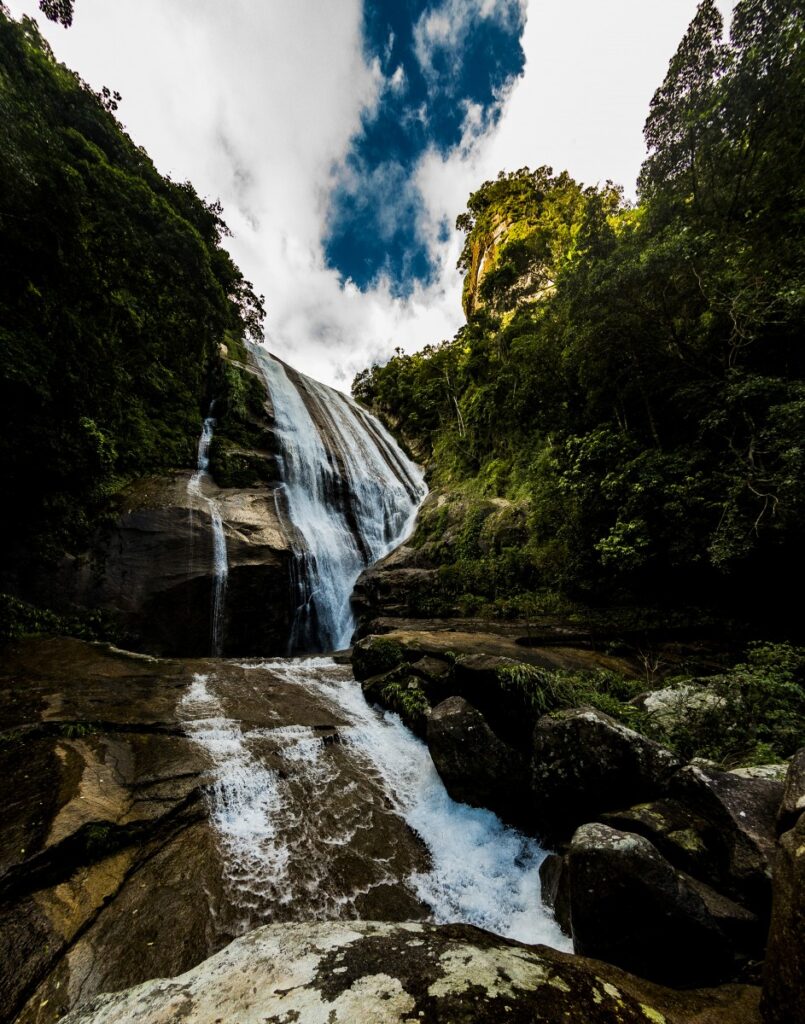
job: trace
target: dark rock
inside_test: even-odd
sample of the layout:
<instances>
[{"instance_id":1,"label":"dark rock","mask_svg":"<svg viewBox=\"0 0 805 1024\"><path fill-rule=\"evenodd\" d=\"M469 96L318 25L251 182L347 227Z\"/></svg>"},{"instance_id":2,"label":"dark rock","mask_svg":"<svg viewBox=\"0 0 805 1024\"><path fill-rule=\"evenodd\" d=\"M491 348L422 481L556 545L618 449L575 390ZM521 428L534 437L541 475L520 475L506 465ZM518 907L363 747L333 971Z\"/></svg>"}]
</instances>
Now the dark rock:
<instances>
[{"instance_id":1,"label":"dark rock","mask_svg":"<svg viewBox=\"0 0 805 1024\"><path fill-rule=\"evenodd\" d=\"M756 989L745 985L683 993L656 986L610 966L542 947L527 947L469 926L348 921L269 925L252 931L185 975L172 980L156 980L127 991L93 997L64 1020L64 1024L155 1024L183 1020L204 1024L226 1021L294 1021L304 1024L327 1020L332 1024L498 1024L552 1024L559 1021L604 1024L759 1024Z\"/></svg>"},{"instance_id":2,"label":"dark rock","mask_svg":"<svg viewBox=\"0 0 805 1024\"><path fill-rule=\"evenodd\" d=\"M539 870L542 900L545 905L552 909L557 922L566 935L571 935L570 904L570 897L568 885L568 875L564 868L564 856L552 853L547 855L540 866Z\"/></svg>"},{"instance_id":3,"label":"dark rock","mask_svg":"<svg viewBox=\"0 0 805 1024\"><path fill-rule=\"evenodd\" d=\"M727 891L757 913L768 918L771 901L771 869L775 853L776 817L783 794L783 784L774 780L745 778L729 773L689 765L678 772L671 781L670 793L713 827L712 838L708 844L715 853L719 872Z\"/></svg>"},{"instance_id":4,"label":"dark rock","mask_svg":"<svg viewBox=\"0 0 805 1024\"><path fill-rule=\"evenodd\" d=\"M584 708L559 712L541 717L534 731L531 779L531 812L534 831L550 845L556 845L567 839L579 825L597 818L604 812L659 796L679 763L669 751L594 709Z\"/></svg>"},{"instance_id":5,"label":"dark rock","mask_svg":"<svg viewBox=\"0 0 805 1024\"><path fill-rule=\"evenodd\" d=\"M528 809L526 762L520 755L496 736L479 711L461 697L453 696L437 706L430 715L427 726L427 743L436 768L449 794L459 802L490 809L509 822L522 823Z\"/></svg>"},{"instance_id":6,"label":"dark rock","mask_svg":"<svg viewBox=\"0 0 805 1024\"><path fill-rule=\"evenodd\" d=\"M658 982L683 986L718 983L735 975L737 955L744 953L756 933L757 922L747 911L675 869L646 838L598 824L586 824L577 830L565 857L572 932L575 952L604 960Z\"/></svg>"},{"instance_id":7,"label":"dark rock","mask_svg":"<svg viewBox=\"0 0 805 1024\"><path fill-rule=\"evenodd\" d=\"M390 671L363 681L362 690L367 701L380 706L399 715L404 724L417 735L425 739L427 724L431 711L431 706L422 679L408 670L408 666L404 665Z\"/></svg>"},{"instance_id":8,"label":"dark rock","mask_svg":"<svg viewBox=\"0 0 805 1024\"><path fill-rule=\"evenodd\" d=\"M801 815L793 828L782 835L774 867L774 891L772 916L765 964L762 1011L765 1024L789 1024L802 1019L805 994L805 816Z\"/></svg>"},{"instance_id":9,"label":"dark rock","mask_svg":"<svg viewBox=\"0 0 805 1024\"><path fill-rule=\"evenodd\" d=\"M704 819L679 800L664 798L649 803L639 804L625 810L604 813L599 817L602 822L616 829L635 833L649 839L674 866L718 888L726 884L720 852L721 844L718 828Z\"/></svg>"},{"instance_id":10,"label":"dark rock","mask_svg":"<svg viewBox=\"0 0 805 1024\"><path fill-rule=\"evenodd\" d=\"M778 833L783 833L793 828L805 809L805 746L792 757L784 782L784 790L777 817L777 827Z\"/></svg>"},{"instance_id":11,"label":"dark rock","mask_svg":"<svg viewBox=\"0 0 805 1024\"><path fill-rule=\"evenodd\" d=\"M121 510L116 520L98 533L89 553L65 563L49 584L50 592L39 596L52 607L98 607L113 611L126 634L128 645L159 655L203 656L211 652L211 615L214 580L212 527L209 512L204 503L188 494L189 472L176 472L169 476L142 478L120 496ZM224 652L243 656L282 654L286 652L292 609L289 595L290 565L293 557L276 512L272 489L264 487L235 491L220 491L209 481L205 485L218 501L226 535L229 570L225 607Z\"/></svg>"}]
</instances>

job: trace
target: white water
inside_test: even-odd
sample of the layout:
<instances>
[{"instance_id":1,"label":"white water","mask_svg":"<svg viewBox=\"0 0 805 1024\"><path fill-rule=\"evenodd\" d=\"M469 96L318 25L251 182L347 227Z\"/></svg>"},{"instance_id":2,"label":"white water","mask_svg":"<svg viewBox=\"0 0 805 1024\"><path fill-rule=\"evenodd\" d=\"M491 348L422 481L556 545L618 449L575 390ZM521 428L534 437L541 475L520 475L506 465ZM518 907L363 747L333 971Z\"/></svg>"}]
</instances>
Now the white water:
<instances>
[{"instance_id":1,"label":"white water","mask_svg":"<svg viewBox=\"0 0 805 1024\"><path fill-rule=\"evenodd\" d=\"M297 605L290 650L333 650L348 647L355 626L349 598L360 572L396 547L411 531L419 504L427 491L420 468L409 461L380 423L343 394L299 374L297 387L281 362L256 345L252 350L263 373L274 410L275 435L280 446L279 462L297 562Z\"/></svg>"},{"instance_id":2,"label":"white water","mask_svg":"<svg viewBox=\"0 0 805 1024\"><path fill-rule=\"evenodd\" d=\"M538 869L544 854L536 842L503 825L493 813L456 803L448 796L425 746L392 714L370 709L349 669L325 657L248 663L240 667L306 690L317 704L346 724L338 725L339 757L349 756L358 775L373 781L393 809L423 841L429 854L430 868L396 878L383 871L375 884L401 883L428 906L435 922L466 922L521 941L569 949L570 944L541 903ZM355 799L350 826L322 836L319 821L310 822L319 842L338 848L352 843L362 820L371 829L372 807L361 808L362 793L347 797L331 752L309 727L292 725L243 733L238 725L222 716L218 700L209 692L207 677L197 677L183 704L183 714L191 720L190 734L209 752L217 772L212 798L212 817L225 849L229 876L244 894L247 906L260 892L281 893L286 903L313 897L314 915L335 916L351 906L352 893L333 894L330 881L322 872L311 877L308 866L311 850L288 825L314 803L325 785L335 779L343 799ZM302 812L289 795L290 782L265 767L248 749L267 736L283 743L282 756L295 785L308 792Z\"/></svg>"},{"instance_id":3,"label":"white water","mask_svg":"<svg viewBox=\"0 0 805 1024\"><path fill-rule=\"evenodd\" d=\"M221 654L223 647L224 613L228 575L228 562L226 541L221 514L215 499L204 494L203 489L203 482L209 479L209 451L216 421L214 417L209 416L204 420L198 446L197 468L188 482L188 492L191 496L204 504L210 516L213 541L213 586L211 616L211 653L217 656ZM191 507L191 531L193 527L192 511Z\"/></svg>"}]
</instances>

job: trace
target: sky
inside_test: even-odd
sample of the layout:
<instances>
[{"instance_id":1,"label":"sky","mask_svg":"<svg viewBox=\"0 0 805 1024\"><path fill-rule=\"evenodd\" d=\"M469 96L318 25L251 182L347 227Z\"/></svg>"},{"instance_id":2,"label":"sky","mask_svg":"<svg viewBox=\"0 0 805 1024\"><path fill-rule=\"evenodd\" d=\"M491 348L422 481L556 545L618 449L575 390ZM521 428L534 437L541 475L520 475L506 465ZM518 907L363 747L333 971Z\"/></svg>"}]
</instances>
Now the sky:
<instances>
[{"instance_id":1,"label":"sky","mask_svg":"<svg viewBox=\"0 0 805 1024\"><path fill-rule=\"evenodd\" d=\"M105 85L123 95L117 117L165 175L192 182L202 197L221 200L233 236L226 244L245 275L267 299L266 344L283 359L324 382L347 391L357 370L387 359L399 345L408 353L452 336L462 323L461 278L455 266L463 239L453 226L470 193L499 172L547 164L588 184L614 180L631 196L645 150L641 130L653 95L696 8L696 0L210 0L76 0L75 22L68 31L43 19L34 0L5 0L13 16L34 15L57 56L98 90ZM718 0L726 16L730 0Z\"/></svg>"}]
</instances>

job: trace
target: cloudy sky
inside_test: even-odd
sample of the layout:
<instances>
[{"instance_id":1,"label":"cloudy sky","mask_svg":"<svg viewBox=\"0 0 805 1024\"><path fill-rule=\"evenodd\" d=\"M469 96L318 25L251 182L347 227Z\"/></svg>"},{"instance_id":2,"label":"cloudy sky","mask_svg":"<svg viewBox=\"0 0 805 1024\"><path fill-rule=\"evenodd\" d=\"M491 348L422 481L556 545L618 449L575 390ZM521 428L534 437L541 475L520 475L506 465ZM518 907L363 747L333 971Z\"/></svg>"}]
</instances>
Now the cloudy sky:
<instances>
[{"instance_id":1,"label":"cloudy sky","mask_svg":"<svg viewBox=\"0 0 805 1024\"><path fill-rule=\"evenodd\" d=\"M548 164L591 185L611 177L631 194L643 155L642 127L650 99L697 5L690 0L77 0L74 25L68 31L41 18L35 0L6 0L14 16L35 15L57 55L97 89L106 84L124 95L118 115L136 142L145 147L162 173L192 181L201 195L221 199L234 237L228 244L236 260L268 302L267 343L277 354L306 372L347 391L356 370L387 358L398 344L409 352L451 336L462 321L459 277L455 267L461 239L452 227L470 192L501 170Z\"/></svg>"}]
</instances>

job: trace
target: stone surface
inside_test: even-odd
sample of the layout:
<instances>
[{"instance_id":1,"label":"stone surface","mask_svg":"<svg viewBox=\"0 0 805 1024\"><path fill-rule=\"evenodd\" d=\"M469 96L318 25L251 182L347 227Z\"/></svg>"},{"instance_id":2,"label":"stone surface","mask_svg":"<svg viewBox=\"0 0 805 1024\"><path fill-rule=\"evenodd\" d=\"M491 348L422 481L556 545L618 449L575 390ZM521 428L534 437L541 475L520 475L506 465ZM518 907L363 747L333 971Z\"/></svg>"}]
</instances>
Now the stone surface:
<instances>
[{"instance_id":1,"label":"stone surface","mask_svg":"<svg viewBox=\"0 0 805 1024\"><path fill-rule=\"evenodd\" d=\"M757 990L742 985L713 990L676 992L644 982L607 965L558 953L545 947L525 947L467 926L352 922L268 926L249 933L180 978L150 982L125 992L95 997L64 1019L65 1024L166 1024L184 1020L199 1024L291 1024L494 1024L555 1024L560 1021L610 1024L758 1024Z\"/></svg>"},{"instance_id":2,"label":"stone surface","mask_svg":"<svg viewBox=\"0 0 805 1024\"><path fill-rule=\"evenodd\" d=\"M587 824L576 830L563 864L569 900L571 926L575 952L601 959L656 981L674 985L713 984L733 978L738 967L737 959L755 947L758 921L742 908L675 869L646 838L598 824Z\"/></svg>"},{"instance_id":3,"label":"stone surface","mask_svg":"<svg viewBox=\"0 0 805 1024\"><path fill-rule=\"evenodd\" d=\"M722 847L717 828L679 800L663 798L652 802L639 804L624 810L604 813L599 817L602 822L614 828L644 836L676 867L718 888L726 884L723 861Z\"/></svg>"},{"instance_id":4,"label":"stone surface","mask_svg":"<svg viewBox=\"0 0 805 1024\"><path fill-rule=\"evenodd\" d=\"M221 660L169 661L69 639L30 639L5 645L0 660L0 912L0 1023L50 1024L82 998L186 970L248 928L270 921L343 916L420 919L427 910L403 880L428 868L426 848L392 807L383 784L350 745L337 742L345 720L290 672ZM277 803L257 811L257 829L277 811L276 851L249 845L249 834L237 834L252 852L246 869L210 822L210 803L220 780L214 750L235 758L234 769L223 777L236 799L255 799L248 789L238 793L239 777L255 779ZM208 680L208 694L194 712L185 711L185 702L201 680ZM212 748L194 740L193 714L214 733ZM343 683L354 686L343 667Z\"/></svg>"},{"instance_id":5,"label":"stone surface","mask_svg":"<svg viewBox=\"0 0 805 1024\"><path fill-rule=\"evenodd\" d=\"M572 931L570 913L570 896L568 888L568 874L565 870L565 857L552 853L547 855L540 866L539 870L542 900L546 906L553 910L557 922L565 934L570 936Z\"/></svg>"},{"instance_id":6,"label":"stone surface","mask_svg":"<svg viewBox=\"0 0 805 1024\"><path fill-rule=\"evenodd\" d=\"M711 847L714 851L725 890L759 914L767 918L771 902L771 870L775 854L776 818L783 794L783 784L777 780L746 778L730 773L689 765L678 772L671 781L670 794L710 824L712 831Z\"/></svg>"},{"instance_id":7,"label":"stone surface","mask_svg":"<svg viewBox=\"0 0 805 1024\"><path fill-rule=\"evenodd\" d=\"M796 825L781 836L774 868L774 901L765 965L762 1007L765 1024L790 1024L801 1019L805 1000L805 816L800 816Z\"/></svg>"},{"instance_id":8,"label":"stone surface","mask_svg":"<svg viewBox=\"0 0 805 1024\"><path fill-rule=\"evenodd\" d=\"M784 781L784 789L782 799L778 810L777 827L779 833L785 832L794 827L805 809L805 748L801 748L790 761Z\"/></svg>"},{"instance_id":9,"label":"stone surface","mask_svg":"<svg viewBox=\"0 0 805 1024\"><path fill-rule=\"evenodd\" d=\"M209 512L205 502L188 494L189 471L177 471L169 475L140 479L120 496L120 510L116 520L98 534L90 553L64 563L52 587L59 592L54 603L106 608L117 614L130 646L161 655L203 656L210 652L213 575L213 539ZM272 487L222 491L207 479L204 490L218 500L226 534L229 569L225 610L225 652L240 655L285 653L291 613L289 594L291 551L276 512Z\"/></svg>"},{"instance_id":10,"label":"stone surface","mask_svg":"<svg viewBox=\"0 0 805 1024\"><path fill-rule=\"evenodd\" d=\"M427 726L427 744L436 768L449 794L459 802L490 809L507 822L521 824L528 815L528 777L526 761L518 752L500 740L490 728L482 714L461 697L453 696L439 704L430 715Z\"/></svg>"},{"instance_id":11,"label":"stone surface","mask_svg":"<svg viewBox=\"0 0 805 1024\"><path fill-rule=\"evenodd\" d=\"M567 840L579 825L593 820L606 811L648 800L661 794L670 777L678 767L678 762L669 751L594 709L584 708L559 712L541 717L535 728L532 751L532 803L533 829L551 846Z\"/></svg>"}]
</instances>

